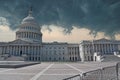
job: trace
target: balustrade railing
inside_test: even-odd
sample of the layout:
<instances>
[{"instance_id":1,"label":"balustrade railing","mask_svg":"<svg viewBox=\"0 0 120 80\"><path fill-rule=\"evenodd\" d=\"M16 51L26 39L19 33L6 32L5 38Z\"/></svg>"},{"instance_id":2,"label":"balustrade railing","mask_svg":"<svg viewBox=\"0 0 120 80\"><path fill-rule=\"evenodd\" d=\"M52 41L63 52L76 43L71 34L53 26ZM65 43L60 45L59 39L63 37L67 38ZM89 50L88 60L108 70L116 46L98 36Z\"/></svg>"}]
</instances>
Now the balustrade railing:
<instances>
[{"instance_id":1,"label":"balustrade railing","mask_svg":"<svg viewBox=\"0 0 120 80\"><path fill-rule=\"evenodd\" d=\"M118 63L114 66L104 67L104 68L91 71L90 71L77 75L64 79L62 80L120 80L120 62Z\"/></svg>"}]
</instances>

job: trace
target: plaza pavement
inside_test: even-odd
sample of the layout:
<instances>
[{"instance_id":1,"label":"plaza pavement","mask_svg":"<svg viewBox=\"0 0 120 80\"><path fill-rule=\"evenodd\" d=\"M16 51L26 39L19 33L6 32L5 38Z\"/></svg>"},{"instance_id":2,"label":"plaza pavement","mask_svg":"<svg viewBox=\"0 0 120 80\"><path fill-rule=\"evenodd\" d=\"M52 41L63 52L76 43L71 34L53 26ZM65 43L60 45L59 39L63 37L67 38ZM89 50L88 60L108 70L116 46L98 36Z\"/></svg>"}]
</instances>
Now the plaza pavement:
<instances>
[{"instance_id":1,"label":"plaza pavement","mask_svg":"<svg viewBox=\"0 0 120 80\"><path fill-rule=\"evenodd\" d=\"M97 62L84 62L86 63L78 62L51 62L53 63L49 62L43 62L40 64L35 65L19 68L15 68L17 69L11 68L0 68L0 80L61 80L68 77L83 73L84 72L97 69L104 67L111 66L117 64L114 62L101 62L103 63Z\"/></svg>"}]
</instances>

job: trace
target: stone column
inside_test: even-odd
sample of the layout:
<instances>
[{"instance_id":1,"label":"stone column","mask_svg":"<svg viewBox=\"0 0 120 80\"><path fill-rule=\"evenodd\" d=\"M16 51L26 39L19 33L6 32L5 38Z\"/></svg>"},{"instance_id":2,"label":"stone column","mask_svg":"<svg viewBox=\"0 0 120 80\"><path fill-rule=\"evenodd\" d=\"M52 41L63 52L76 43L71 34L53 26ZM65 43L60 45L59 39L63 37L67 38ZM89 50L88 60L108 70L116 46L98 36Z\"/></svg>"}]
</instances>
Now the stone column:
<instances>
[{"instance_id":1,"label":"stone column","mask_svg":"<svg viewBox=\"0 0 120 80\"><path fill-rule=\"evenodd\" d=\"M26 38L26 32L24 32L24 38Z\"/></svg>"},{"instance_id":2,"label":"stone column","mask_svg":"<svg viewBox=\"0 0 120 80\"><path fill-rule=\"evenodd\" d=\"M28 37L28 32L26 32L27 34L27 39Z\"/></svg>"},{"instance_id":3,"label":"stone column","mask_svg":"<svg viewBox=\"0 0 120 80\"><path fill-rule=\"evenodd\" d=\"M106 46L106 51L107 55L109 53L107 52L109 47L107 43Z\"/></svg>"},{"instance_id":4,"label":"stone column","mask_svg":"<svg viewBox=\"0 0 120 80\"><path fill-rule=\"evenodd\" d=\"M102 50L102 42L100 45L100 53Z\"/></svg>"},{"instance_id":5,"label":"stone column","mask_svg":"<svg viewBox=\"0 0 120 80\"><path fill-rule=\"evenodd\" d=\"M28 31L28 38L30 38L30 35Z\"/></svg>"},{"instance_id":6,"label":"stone column","mask_svg":"<svg viewBox=\"0 0 120 80\"><path fill-rule=\"evenodd\" d=\"M18 50L17 55L20 55L20 48L18 44L17 48L18 48L17 52Z\"/></svg>"},{"instance_id":7,"label":"stone column","mask_svg":"<svg viewBox=\"0 0 120 80\"><path fill-rule=\"evenodd\" d=\"M5 53L7 53L8 49L7 45L6 47L5 45Z\"/></svg>"},{"instance_id":8,"label":"stone column","mask_svg":"<svg viewBox=\"0 0 120 80\"><path fill-rule=\"evenodd\" d=\"M15 47L13 46L12 46L12 53L14 56L15 52L14 54L15 51Z\"/></svg>"},{"instance_id":9,"label":"stone column","mask_svg":"<svg viewBox=\"0 0 120 80\"><path fill-rule=\"evenodd\" d=\"M24 38L28 38L28 32L26 32L26 37Z\"/></svg>"},{"instance_id":10,"label":"stone column","mask_svg":"<svg viewBox=\"0 0 120 80\"><path fill-rule=\"evenodd\" d=\"M36 40L36 33L34 33L35 38Z\"/></svg>"},{"instance_id":11,"label":"stone column","mask_svg":"<svg viewBox=\"0 0 120 80\"><path fill-rule=\"evenodd\" d=\"M110 44L108 44L108 49L107 50L109 54L110 52Z\"/></svg>"},{"instance_id":12,"label":"stone column","mask_svg":"<svg viewBox=\"0 0 120 80\"><path fill-rule=\"evenodd\" d=\"M103 53L103 48L104 44L102 42L101 47L101 53Z\"/></svg>"},{"instance_id":13,"label":"stone column","mask_svg":"<svg viewBox=\"0 0 120 80\"><path fill-rule=\"evenodd\" d=\"M23 33L23 39L25 36L24 31Z\"/></svg>"},{"instance_id":14,"label":"stone column","mask_svg":"<svg viewBox=\"0 0 120 80\"><path fill-rule=\"evenodd\" d=\"M34 55L34 46L32 46L32 55Z\"/></svg>"},{"instance_id":15,"label":"stone column","mask_svg":"<svg viewBox=\"0 0 120 80\"><path fill-rule=\"evenodd\" d=\"M35 32L34 34L34 40L35 38Z\"/></svg>"},{"instance_id":16,"label":"stone column","mask_svg":"<svg viewBox=\"0 0 120 80\"><path fill-rule=\"evenodd\" d=\"M33 40L34 38L34 32L32 34L33 36Z\"/></svg>"},{"instance_id":17,"label":"stone column","mask_svg":"<svg viewBox=\"0 0 120 80\"><path fill-rule=\"evenodd\" d=\"M103 49L104 47L104 52L106 55L106 44L105 42Z\"/></svg>"},{"instance_id":18,"label":"stone column","mask_svg":"<svg viewBox=\"0 0 120 80\"><path fill-rule=\"evenodd\" d=\"M98 52L98 44L96 44L96 52Z\"/></svg>"},{"instance_id":19,"label":"stone column","mask_svg":"<svg viewBox=\"0 0 120 80\"><path fill-rule=\"evenodd\" d=\"M99 42L97 45L98 47L97 51L100 52L101 52L100 46Z\"/></svg>"},{"instance_id":20,"label":"stone column","mask_svg":"<svg viewBox=\"0 0 120 80\"><path fill-rule=\"evenodd\" d=\"M0 50L1 53L0 54L4 53L3 52L3 46L1 46L1 52Z\"/></svg>"},{"instance_id":21,"label":"stone column","mask_svg":"<svg viewBox=\"0 0 120 80\"><path fill-rule=\"evenodd\" d=\"M2 50L0 45L0 47L0 55L2 52L1 53Z\"/></svg>"},{"instance_id":22,"label":"stone column","mask_svg":"<svg viewBox=\"0 0 120 80\"><path fill-rule=\"evenodd\" d=\"M11 51L12 49L10 45L9 46L9 53L11 56Z\"/></svg>"},{"instance_id":23,"label":"stone column","mask_svg":"<svg viewBox=\"0 0 120 80\"><path fill-rule=\"evenodd\" d=\"M33 38L33 34L32 33L34 32L31 32L31 38Z\"/></svg>"},{"instance_id":24,"label":"stone column","mask_svg":"<svg viewBox=\"0 0 120 80\"><path fill-rule=\"evenodd\" d=\"M10 55L14 54L12 53L13 51L12 52L13 49L11 45L10 48Z\"/></svg>"},{"instance_id":25,"label":"stone column","mask_svg":"<svg viewBox=\"0 0 120 80\"><path fill-rule=\"evenodd\" d=\"M33 38L32 33L31 31L30 36L30 38Z\"/></svg>"},{"instance_id":26,"label":"stone column","mask_svg":"<svg viewBox=\"0 0 120 80\"><path fill-rule=\"evenodd\" d=\"M2 46L2 54L4 54L4 46Z\"/></svg>"},{"instance_id":27,"label":"stone column","mask_svg":"<svg viewBox=\"0 0 120 80\"><path fill-rule=\"evenodd\" d=\"M110 44L110 51L112 54L112 44Z\"/></svg>"},{"instance_id":28,"label":"stone column","mask_svg":"<svg viewBox=\"0 0 120 80\"><path fill-rule=\"evenodd\" d=\"M104 54L106 54L106 45L104 44L103 43L104 47Z\"/></svg>"},{"instance_id":29,"label":"stone column","mask_svg":"<svg viewBox=\"0 0 120 80\"><path fill-rule=\"evenodd\" d=\"M28 38L30 38L30 33L28 31Z\"/></svg>"},{"instance_id":30,"label":"stone column","mask_svg":"<svg viewBox=\"0 0 120 80\"><path fill-rule=\"evenodd\" d=\"M108 55L109 45L109 44L106 44L106 52Z\"/></svg>"},{"instance_id":31,"label":"stone column","mask_svg":"<svg viewBox=\"0 0 120 80\"><path fill-rule=\"evenodd\" d=\"M16 49L16 55L20 54L19 53L19 49L17 44Z\"/></svg>"},{"instance_id":32,"label":"stone column","mask_svg":"<svg viewBox=\"0 0 120 80\"><path fill-rule=\"evenodd\" d=\"M1 46L1 54L3 54L3 46Z\"/></svg>"},{"instance_id":33,"label":"stone column","mask_svg":"<svg viewBox=\"0 0 120 80\"><path fill-rule=\"evenodd\" d=\"M4 53L4 45L3 47L3 55Z\"/></svg>"},{"instance_id":34,"label":"stone column","mask_svg":"<svg viewBox=\"0 0 120 80\"><path fill-rule=\"evenodd\" d=\"M23 31L23 38L25 38L25 33Z\"/></svg>"},{"instance_id":35,"label":"stone column","mask_svg":"<svg viewBox=\"0 0 120 80\"><path fill-rule=\"evenodd\" d=\"M111 53L112 49L111 51L111 45L110 43L110 48L109 52Z\"/></svg>"},{"instance_id":36,"label":"stone column","mask_svg":"<svg viewBox=\"0 0 120 80\"><path fill-rule=\"evenodd\" d=\"M20 32L20 38L22 38L22 32Z\"/></svg>"},{"instance_id":37,"label":"stone column","mask_svg":"<svg viewBox=\"0 0 120 80\"><path fill-rule=\"evenodd\" d=\"M12 46L10 46L10 55L12 55Z\"/></svg>"},{"instance_id":38,"label":"stone column","mask_svg":"<svg viewBox=\"0 0 120 80\"><path fill-rule=\"evenodd\" d=\"M36 33L36 38L38 41L38 33Z\"/></svg>"},{"instance_id":39,"label":"stone column","mask_svg":"<svg viewBox=\"0 0 120 80\"><path fill-rule=\"evenodd\" d=\"M96 44L94 42L94 52L96 52Z\"/></svg>"},{"instance_id":40,"label":"stone column","mask_svg":"<svg viewBox=\"0 0 120 80\"><path fill-rule=\"evenodd\" d=\"M29 50L30 45L28 45L28 50L27 54L29 54L30 48Z\"/></svg>"},{"instance_id":41,"label":"stone column","mask_svg":"<svg viewBox=\"0 0 120 80\"><path fill-rule=\"evenodd\" d=\"M26 54L28 54L28 45L26 45Z\"/></svg>"},{"instance_id":42,"label":"stone column","mask_svg":"<svg viewBox=\"0 0 120 80\"><path fill-rule=\"evenodd\" d=\"M115 49L115 44L113 44L113 52Z\"/></svg>"},{"instance_id":43,"label":"stone column","mask_svg":"<svg viewBox=\"0 0 120 80\"><path fill-rule=\"evenodd\" d=\"M13 52L14 50L14 55L16 55L16 49L14 44L14 48Z\"/></svg>"},{"instance_id":44,"label":"stone column","mask_svg":"<svg viewBox=\"0 0 120 80\"><path fill-rule=\"evenodd\" d=\"M39 46L37 46L37 53L40 57L39 50Z\"/></svg>"},{"instance_id":45,"label":"stone column","mask_svg":"<svg viewBox=\"0 0 120 80\"><path fill-rule=\"evenodd\" d=\"M16 46L14 46L14 55L16 55L16 50L17 52L16 47Z\"/></svg>"},{"instance_id":46,"label":"stone column","mask_svg":"<svg viewBox=\"0 0 120 80\"><path fill-rule=\"evenodd\" d=\"M12 49L11 54L14 55L14 49L13 51L14 47L12 46L11 45Z\"/></svg>"},{"instance_id":47,"label":"stone column","mask_svg":"<svg viewBox=\"0 0 120 80\"><path fill-rule=\"evenodd\" d=\"M4 45L4 53L6 53L5 47L6 48Z\"/></svg>"},{"instance_id":48,"label":"stone column","mask_svg":"<svg viewBox=\"0 0 120 80\"><path fill-rule=\"evenodd\" d=\"M113 43L112 46L112 53L114 49Z\"/></svg>"},{"instance_id":49,"label":"stone column","mask_svg":"<svg viewBox=\"0 0 120 80\"><path fill-rule=\"evenodd\" d=\"M14 49L12 51L14 52L11 54L15 55L15 49L14 44L12 48Z\"/></svg>"},{"instance_id":50,"label":"stone column","mask_svg":"<svg viewBox=\"0 0 120 80\"><path fill-rule=\"evenodd\" d=\"M33 57L34 51L33 53L34 49L33 51L33 44L32 47L32 53L31 53Z\"/></svg>"},{"instance_id":51,"label":"stone column","mask_svg":"<svg viewBox=\"0 0 120 80\"><path fill-rule=\"evenodd\" d=\"M25 33L27 34L26 38L28 38L28 32Z\"/></svg>"},{"instance_id":52,"label":"stone column","mask_svg":"<svg viewBox=\"0 0 120 80\"><path fill-rule=\"evenodd\" d=\"M24 51L26 55L26 46L24 46Z\"/></svg>"}]
</instances>

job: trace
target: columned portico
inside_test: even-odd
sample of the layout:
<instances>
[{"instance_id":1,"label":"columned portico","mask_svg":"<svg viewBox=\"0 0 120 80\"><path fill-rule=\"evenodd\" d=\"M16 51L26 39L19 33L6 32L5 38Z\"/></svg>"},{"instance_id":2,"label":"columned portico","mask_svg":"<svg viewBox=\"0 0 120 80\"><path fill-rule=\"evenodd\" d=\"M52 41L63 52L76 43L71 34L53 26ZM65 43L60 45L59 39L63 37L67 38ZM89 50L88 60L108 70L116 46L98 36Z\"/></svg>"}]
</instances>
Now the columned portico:
<instances>
[{"instance_id":1,"label":"columned portico","mask_svg":"<svg viewBox=\"0 0 120 80\"><path fill-rule=\"evenodd\" d=\"M91 60L90 57L91 55L92 57L95 52L100 53L100 55L105 55L114 54L115 51L120 51L120 49L118 45L119 45L120 41L113 40L115 41L111 40L108 40L103 38L103 39L96 40L92 41L82 41L80 44L80 52L82 61L90 61ZM92 51L92 52L88 49L93 48L91 49ZM89 45L90 44L92 45Z\"/></svg>"},{"instance_id":2,"label":"columned portico","mask_svg":"<svg viewBox=\"0 0 120 80\"><path fill-rule=\"evenodd\" d=\"M14 41L9 43L8 45L11 45L7 47L8 46L4 47L3 48L3 49L0 48L2 52L0 53L6 53L9 49L9 53L12 57L12 55L15 56L19 56L26 55L27 56L27 60L37 61L41 61L40 60L41 55L40 57L41 52L41 48L42 48L41 44L37 44L33 43L35 44L29 43L27 43L21 40L20 43L15 43L20 41L16 40Z\"/></svg>"}]
</instances>

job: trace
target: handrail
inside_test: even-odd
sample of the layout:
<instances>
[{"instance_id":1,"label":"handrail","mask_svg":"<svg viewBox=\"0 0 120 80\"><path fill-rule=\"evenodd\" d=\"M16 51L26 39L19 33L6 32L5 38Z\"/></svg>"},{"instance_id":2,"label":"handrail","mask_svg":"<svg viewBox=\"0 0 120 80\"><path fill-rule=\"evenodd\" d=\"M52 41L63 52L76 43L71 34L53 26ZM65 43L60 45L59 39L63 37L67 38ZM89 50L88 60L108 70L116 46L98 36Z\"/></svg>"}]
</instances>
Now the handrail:
<instances>
[{"instance_id":1,"label":"handrail","mask_svg":"<svg viewBox=\"0 0 120 80\"><path fill-rule=\"evenodd\" d=\"M75 75L68 78L62 79L64 80L68 80L74 78L78 76L80 77L79 73L78 75Z\"/></svg>"},{"instance_id":2,"label":"handrail","mask_svg":"<svg viewBox=\"0 0 120 80\"><path fill-rule=\"evenodd\" d=\"M64 80L93 80L93 79L94 77L98 77L95 79L94 80L107 80L105 79L114 80L119 80L119 76L120 68L119 70L120 66L120 62L119 62L114 66L112 66L104 67L100 69L90 71L82 73L83 74L78 74L70 77L68 78L62 79ZM92 77L92 79L90 79L91 77ZM105 76L105 74L106 74L106 75Z\"/></svg>"}]
</instances>

